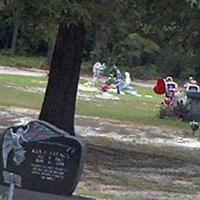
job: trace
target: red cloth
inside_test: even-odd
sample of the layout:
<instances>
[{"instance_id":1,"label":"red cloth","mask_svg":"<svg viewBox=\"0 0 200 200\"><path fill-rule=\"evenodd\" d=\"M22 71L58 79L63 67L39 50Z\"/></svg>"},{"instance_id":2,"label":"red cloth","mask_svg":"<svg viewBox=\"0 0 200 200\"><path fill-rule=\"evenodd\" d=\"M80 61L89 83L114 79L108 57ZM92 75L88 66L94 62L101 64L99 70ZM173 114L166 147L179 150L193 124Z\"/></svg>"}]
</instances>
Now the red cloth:
<instances>
[{"instance_id":1,"label":"red cloth","mask_svg":"<svg viewBox=\"0 0 200 200\"><path fill-rule=\"evenodd\" d=\"M156 83L156 86L154 88L154 92L157 94L164 94L166 90L165 87L165 83L164 79L160 78L159 78Z\"/></svg>"},{"instance_id":2,"label":"red cloth","mask_svg":"<svg viewBox=\"0 0 200 200\"><path fill-rule=\"evenodd\" d=\"M109 89L110 88L109 85L105 84L104 83L101 87L102 92L107 92Z\"/></svg>"}]
</instances>

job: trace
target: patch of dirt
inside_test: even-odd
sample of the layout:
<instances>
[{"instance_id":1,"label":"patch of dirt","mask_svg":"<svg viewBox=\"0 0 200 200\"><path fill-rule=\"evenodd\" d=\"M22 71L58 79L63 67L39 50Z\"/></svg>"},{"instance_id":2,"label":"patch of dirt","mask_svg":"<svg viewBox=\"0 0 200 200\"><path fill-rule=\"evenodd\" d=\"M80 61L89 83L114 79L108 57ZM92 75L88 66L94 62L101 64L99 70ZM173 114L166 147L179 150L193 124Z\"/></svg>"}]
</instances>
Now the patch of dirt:
<instances>
[{"instance_id":1,"label":"patch of dirt","mask_svg":"<svg viewBox=\"0 0 200 200\"><path fill-rule=\"evenodd\" d=\"M200 146L198 137L185 135L183 131L179 130L149 126L143 126L129 123L125 124L115 120L107 120L96 117L95 118L80 116L76 116L76 131L83 139L87 145L87 158L82 178L76 190L76 194L90 196L96 199L120 200L190 200L188 199L196 200L200 199ZM36 110L0 107L0 128L1 132L7 127L16 124L22 124L37 118L39 112Z\"/></svg>"}]
</instances>

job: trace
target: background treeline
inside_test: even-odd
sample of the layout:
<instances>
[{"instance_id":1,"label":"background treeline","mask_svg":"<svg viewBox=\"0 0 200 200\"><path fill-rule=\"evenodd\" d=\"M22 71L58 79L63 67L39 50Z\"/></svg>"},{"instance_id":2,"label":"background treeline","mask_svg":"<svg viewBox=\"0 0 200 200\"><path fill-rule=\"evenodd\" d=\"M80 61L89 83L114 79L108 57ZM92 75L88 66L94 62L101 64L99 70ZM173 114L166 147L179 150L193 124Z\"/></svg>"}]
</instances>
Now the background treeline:
<instances>
[{"instance_id":1,"label":"background treeline","mask_svg":"<svg viewBox=\"0 0 200 200\"><path fill-rule=\"evenodd\" d=\"M86 16L84 7L88 7L87 20L93 21L87 27L88 32L85 44L84 61L88 61L91 64L97 60L104 62L109 66L115 64L124 71L127 70L132 73L135 77L143 79L154 79L160 76L170 75L180 79L184 79L192 75L200 80L200 10L198 6L197 0L118 0L112 1L104 0L95 0L91 3L86 4L87 1L77 1L71 9L80 9L80 16ZM60 0L56 2L49 0L40 1L36 0L29 1L23 0L5 0L0 3L0 49L1 55L14 55L43 56L47 57L45 65L49 65L55 42L56 34L58 25L57 22L59 6L58 2L63 6L64 0Z\"/></svg>"}]
</instances>

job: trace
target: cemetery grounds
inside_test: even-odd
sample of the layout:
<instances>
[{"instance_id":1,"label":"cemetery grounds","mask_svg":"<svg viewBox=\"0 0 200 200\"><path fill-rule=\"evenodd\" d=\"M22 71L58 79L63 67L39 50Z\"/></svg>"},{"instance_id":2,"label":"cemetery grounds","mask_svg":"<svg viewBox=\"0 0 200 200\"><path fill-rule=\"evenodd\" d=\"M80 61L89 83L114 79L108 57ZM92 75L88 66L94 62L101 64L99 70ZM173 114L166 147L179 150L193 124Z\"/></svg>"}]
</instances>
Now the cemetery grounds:
<instances>
[{"instance_id":1,"label":"cemetery grounds","mask_svg":"<svg viewBox=\"0 0 200 200\"><path fill-rule=\"evenodd\" d=\"M76 133L80 135L87 144L87 158L82 177L75 192L75 194L91 197L100 200L174 200L196 200L200 199L200 153L199 130L192 136L192 131L188 128L188 124L175 119L164 119L160 120L157 115L161 98L154 95L150 88L135 87L141 97L127 95L113 96L121 98L120 100L101 97L98 91L86 91L88 79L82 76L78 93L77 113L75 122L76 128ZM14 75L0 75L0 132L2 133L5 128L14 124L24 123L37 118L43 97L47 79L42 71L23 71L24 75L30 76L22 76L22 71L16 70ZM149 98L144 96L149 94ZM19 72L20 75L15 75Z\"/></svg>"}]
</instances>

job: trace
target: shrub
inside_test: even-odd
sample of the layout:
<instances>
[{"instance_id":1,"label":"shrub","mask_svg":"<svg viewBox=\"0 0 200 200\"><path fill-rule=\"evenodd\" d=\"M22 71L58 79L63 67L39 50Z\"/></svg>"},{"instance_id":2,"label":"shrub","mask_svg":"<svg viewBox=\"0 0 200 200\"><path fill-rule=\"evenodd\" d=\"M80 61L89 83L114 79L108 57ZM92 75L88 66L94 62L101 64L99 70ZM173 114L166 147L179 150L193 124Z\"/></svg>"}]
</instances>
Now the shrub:
<instances>
[{"instance_id":1,"label":"shrub","mask_svg":"<svg viewBox=\"0 0 200 200\"><path fill-rule=\"evenodd\" d=\"M134 78L135 77L139 79L143 79L146 80L155 79L160 76L159 72L158 67L157 67L153 65L148 65L150 66L137 66L133 68L131 72L132 72Z\"/></svg>"},{"instance_id":2,"label":"shrub","mask_svg":"<svg viewBox=\"0 0 200 200\"><path fill-rule=\"evenodd\" d=\"M171 75L172 76L181 79L185 79L189 77L187 76L193 75L191 76L196 76L197 72L197 65L198 63L195 57L195 56L182 53L176 51L172 49L162 49L158 54L156 60L156 65L160 67L157 69L160 71L158 72L165 76L167 75Z\"/></svg>"}]
</instances>

